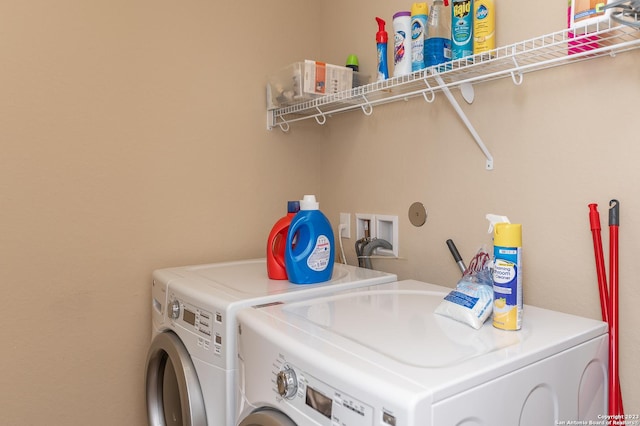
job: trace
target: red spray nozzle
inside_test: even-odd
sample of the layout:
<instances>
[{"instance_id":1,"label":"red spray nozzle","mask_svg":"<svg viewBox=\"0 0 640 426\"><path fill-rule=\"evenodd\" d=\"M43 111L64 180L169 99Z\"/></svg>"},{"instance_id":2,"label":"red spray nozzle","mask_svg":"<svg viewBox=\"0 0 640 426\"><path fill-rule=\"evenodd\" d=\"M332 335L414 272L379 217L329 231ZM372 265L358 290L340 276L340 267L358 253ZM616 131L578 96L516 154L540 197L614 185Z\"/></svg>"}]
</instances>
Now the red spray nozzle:
<instances>
[{"instance_id":1,"label":"red spray nozzle","mask_svg":"<svg viewBox=\"0 0 640 426\"><path fill-rule=\"evenodd\" d=\"M379 43L387 43L388 41L388 34L385 29L386 22L382 19L378 17L375 18L378 24L378 31L376 34L376 42Z\"/></svg>"},{"instance_id":2,"label":"red spray nozzle","mask_svg":"<svg viewBox=\"0 0 640 426\"><path fill-rule=\"evenodd\" d=\"M448 0L444 0L444 6L447 7L449 6L449 4Z\"/></svg>"}]
</instances>

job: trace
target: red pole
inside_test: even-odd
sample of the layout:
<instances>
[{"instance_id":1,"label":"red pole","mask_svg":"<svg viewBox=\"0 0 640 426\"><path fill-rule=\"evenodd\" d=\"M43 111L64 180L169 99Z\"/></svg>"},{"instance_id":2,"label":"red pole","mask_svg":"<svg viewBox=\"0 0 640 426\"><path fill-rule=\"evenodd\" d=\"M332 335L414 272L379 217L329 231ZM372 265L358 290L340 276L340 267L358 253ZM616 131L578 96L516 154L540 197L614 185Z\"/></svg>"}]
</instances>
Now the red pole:
<instances>
[{"instance_id":1,"label":"red pole","mask_svg":"<svg viewBox=\"0 0 640 426\"><path fill-rule=\"evenodd\" d=\"M624 413L622 402L622 397L619 380L619 358L618 354L619 338L618 332L619 312L618 300L619 296L619 279L618 275L619 257L618 249L619 213L619 202L615 199L610 201L609 206L610 254L609 260L610 266L609 272L610 274L609 282L610 286L609 309L608 309L610 329L609 367L609 411L610 415L620 415Z\"/></svg>"},{"instance_id":2,"label":"red pole","mask_svg":"<svg viewBox=\"0 0 640 426\"><path fill-rule=\"evenodd\" d=\"M603 250L601 236L601 229L599 212L597 210L597 204L593 203L588 205L590 210L589 215L590 223L593 239L595 259L600 298L602 320L609 323L609 299L607 285L607 280L603 254Z\"/></svg>"}]
</instances>

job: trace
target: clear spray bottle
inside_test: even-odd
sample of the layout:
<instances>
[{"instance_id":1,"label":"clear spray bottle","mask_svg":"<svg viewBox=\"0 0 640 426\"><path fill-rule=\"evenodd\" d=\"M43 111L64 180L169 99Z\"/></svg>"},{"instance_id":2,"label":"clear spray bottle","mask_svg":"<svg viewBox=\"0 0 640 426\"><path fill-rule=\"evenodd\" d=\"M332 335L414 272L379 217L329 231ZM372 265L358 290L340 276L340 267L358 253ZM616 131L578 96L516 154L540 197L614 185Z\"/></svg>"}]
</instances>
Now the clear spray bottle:
<instances>
[{"instance_id":1,"label":"clear spray bottle","mask_svg":"<svg viewBox=\"0 0 640 426\"><path fill-rule=\"evenodd\" d=\"M444 63L451 60L451 14L448 5L448 0L434 0L428 16L427 27L427 38L425 44L425 64L427 67Z\"/></svg>"}]
</instances>

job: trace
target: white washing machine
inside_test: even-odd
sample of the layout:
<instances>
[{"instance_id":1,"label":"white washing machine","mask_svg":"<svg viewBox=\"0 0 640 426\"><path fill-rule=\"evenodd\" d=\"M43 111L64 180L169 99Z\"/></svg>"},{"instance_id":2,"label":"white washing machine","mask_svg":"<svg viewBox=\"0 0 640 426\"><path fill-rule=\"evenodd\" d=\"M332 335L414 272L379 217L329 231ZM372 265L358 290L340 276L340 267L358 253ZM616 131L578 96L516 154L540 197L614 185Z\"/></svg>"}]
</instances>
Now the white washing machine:
<instances>
[{"instance_id":1,"label":"white washing machine","mask_svg":"<svg viewBox=\"0 0 640 426\"><path fill-rule=\"evenodd\" d=\"M410 280L298 302L246 309L238 313L239 388L242 394L242 413L237 424L244 426L477 426L553 425L570 420L597 420L599 415L606 414L608 343L606 323L530 306L524 307L523 326L519 332L495 329L489 320L479 331L433 312L450 289Z\"/></svg>"},{"instance_id":2,"label":"white washing machine","mask_svg":"<svg viewBox=\"0 0 640 426\"><path fill-rule=\"evenodd\" d=\"M340 290L391 282L397 279L396 275L340 264L335 265L331 281L308 285L297 285L284 281L268 279L265 259L161 269L154 271L152 287L152 341L148 354L146 370L146 388L149 425L219 426L235 425L238 415L236 408L236 377L237 362L235 313L238 309L259 304L276 303L326 295Z\"/></svg>"}]
</instances>

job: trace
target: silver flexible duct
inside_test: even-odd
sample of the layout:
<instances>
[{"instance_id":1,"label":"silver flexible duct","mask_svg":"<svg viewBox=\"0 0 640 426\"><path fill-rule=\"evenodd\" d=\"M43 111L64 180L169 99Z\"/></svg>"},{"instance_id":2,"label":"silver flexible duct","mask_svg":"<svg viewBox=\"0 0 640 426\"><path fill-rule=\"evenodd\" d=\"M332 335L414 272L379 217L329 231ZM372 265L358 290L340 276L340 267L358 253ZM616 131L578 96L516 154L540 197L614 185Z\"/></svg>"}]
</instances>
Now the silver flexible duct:
<instances>
[{"instance_id":1,"label":"silver flexible duct","mask_svg":"<svg viewBox=\"0 0 640 426\"><path fill-rule=\"evenodd\" d=\"M392 244L387 241L383 239L373 239L364 246L362 253L364 263L364 267L369 269L373 269L370 256L371 256L375 249L380 248L389 249L387 250L392 250Z\"/></svg>"}]
</instances>

